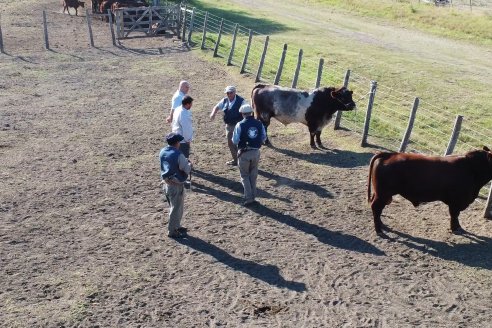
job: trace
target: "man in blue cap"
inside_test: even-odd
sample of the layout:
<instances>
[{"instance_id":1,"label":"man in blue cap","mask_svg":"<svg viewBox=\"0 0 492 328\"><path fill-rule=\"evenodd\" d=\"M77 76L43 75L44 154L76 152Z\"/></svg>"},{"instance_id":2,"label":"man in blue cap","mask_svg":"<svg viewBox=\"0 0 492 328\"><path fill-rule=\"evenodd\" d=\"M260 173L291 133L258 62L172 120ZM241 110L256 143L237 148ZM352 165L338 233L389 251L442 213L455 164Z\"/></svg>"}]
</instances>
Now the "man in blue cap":
<instances>
[{"instance_id":1,"label":"man in blue cap","mask_svg":"<svg viewBox=\"0 0 492 328\"><path fill-rule=\"evenodd\" d=\"M238 147L238 164L240 172L241 180L244 190L244 201L243 205L247 206L255 202L256 192L256 182L258 174L258 167L260 156L260 149L266 138L266 133L263 124L258 120L253 117L253 111L250 105L246 104L240 107L239 112L242 114L243 120L236 124L231 141Z\"/></svg>"},{"instance_id":2,"label":"man in blue cap","mask_svg":"<svg viewBox=\"0 0 492 328\"><path fill-rule=\"evenodd\" d=\"M186 236L186 228L181 226L181 220L183 215L184 199L184 184L191 171L192 165L185 157L179 149L180 143L184 138L180 134L174 133L166 134L166 140L169 145L160 150L160 163L161 177L163 184L163 190L169 203L169 215L168 236L172 238L180 238Z\"/></svg>"}]
</instances>

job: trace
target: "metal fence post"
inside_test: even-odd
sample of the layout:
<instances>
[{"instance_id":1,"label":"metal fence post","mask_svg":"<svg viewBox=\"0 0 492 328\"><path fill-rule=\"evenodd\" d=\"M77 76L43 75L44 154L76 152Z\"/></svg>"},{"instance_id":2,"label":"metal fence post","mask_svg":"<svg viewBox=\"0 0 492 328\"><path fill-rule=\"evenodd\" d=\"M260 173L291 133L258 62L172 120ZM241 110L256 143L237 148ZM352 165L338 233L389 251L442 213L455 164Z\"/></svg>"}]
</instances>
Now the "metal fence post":
<instances>
[{"instance_id":1,"label":"metal fence post","mask_svg":"<svg viewBox=\"0 0 492 328\"><path fill-rule=\"evenodd\" d=\"M189 30L188 34L188 38L187 39L188 45L190 45L191 38L193 30L194 25L195 9L193 6L191 17Z\"/></svg>"},{"instance_id":2,"label":"metal fence post","mask_svg":"<svg viewBox=\"0 0 492 328\"><path fill-rule=\"evenodd\" d=\"M452 154L456 145L460 133L463 117L462 115L457 115L456 118L452 134L445 153L444 156L446 156Z\"/></svg>"},{"instance_id":3,"label":"metal fence post","mask_svg":"<svg viewBox=\"0 0 492 328\"><path fill-rule=\"evenodd\" d=\"M86 12L86 16L88 28L89 39L91 47L94 47L94 43L92 27L92 14L91 14L89 9L87 9Z\"/></svg>"},{"instance_id":4,"label":"metal fence post","mask_svg":"<svg viewBox=\"0 0 492 328\"><path fill-rule=\"evenodd\" d=\"M208 12L206 12L205 15L203 27L203 33L201 45L201 49L205 49L206 35L207 28Z\"/></svg>"},{"instance_id":5,"label":"metal fence post","mask_svg":"<svg viewBox=\"0 0 492 328\"><path fill-rule=\"evenodd\" d=\"M255 80L255 82L259 82L261 79L261 75L265 59L269 41L269 36L266 36L263 50L260 61L257 73Z\"/></svg>"},{"instance_id":6,"label":"metal fence post","mask_svg":"<svg viewBox=\"0 0 492 328\"><path fill-rule=\"evenodd\" d=\"M236 41L239 25L236 22L235 26L234 31L231 48L228 59L227 64L228 65L232 65L232 58L233 58Z\"/></svg>"},{"instance_id":7,"label":"metal fence post","mask_svg":"<svg viewBox=\"0 0 492 328\"><path fill-rule=\"evenodd\" d=\"M320 58L318 67L316 83L315 84L315 88L319 88L321 81L323 69L324 63L324 59L322 58Z\"/></svg>"},{"instance_id":8,"label":"metal fence post","mask_svg":"<svg viewBox=\"0 0 492 328\"><path fill-rule=\"evenodd\" d=\"M113 46L116 46L116 40L114 31L113 20L112 14L110 9L107 10L109 21L110 31L112 39Z\"/></svg>"},{"instance_id":9,"label":"metal fence post","mask_svg":"<svg viewBox=\"0 0 492 328\"><path fill-rule=\"evenodd\" d=\"M49 43L48 32L47 21L46 12L47 11L43 10L43 19L44 33L45 49L49 50Z\"/></svg>"},{"instance_id":10,"label":"metal fence post","mask_svg":"<svg viewBox=\"0 0 492 328\"><path fill-rule=\"evenodd\" d=\"M279 64L275 79L274 84L274 85L278 85L279 84L282 72L285 59L287 50L287 44L283 44L283 49Z\"/></svg>"},{"instance_id":11,"label":"metal fence post","mask_svg":"<svg viewBox=\"0 0 492 328\"><path fill-rule=\"evenodd\" d=\"M377 82L375 81L371 81L370 97L369 98L366 115L364 124L364 128L362 137L361 146L363 147L367 145L367 140L369 129L372 111L375 95L377 87Z\"/></svg>"},{"instance_id":12,"label":"metal fence post","mask_svg":"<svg viewBox=\"0 0 492 328\"><path fill-rule=\"evenodd\" d=\"M337 111L334 124L334 130L336 130L340 128L340 124L343 111ZM347 69L344 79L343 87L347 88L349 83L350 75L351 71Z\"/></svg>"},{"instance_id":13,"label":"metal fence post","mask_svg":"<svg viewBox=\"0 0 492 328\"><path fill-rule=\"evenodd\" d=\"M249 34L248 41L243 61L240 72L241 74L245 72L247 62L251 45L253 34L253 32L250 28L249 30Z\"/></svg>"},{"instance_id":14,"label":"metal fence post","mask_svg":"<svg viewBox=\"0 0 492 328\"><path fill-rule=\"evenodd\" d=\"M298 78L300 71L302 61L303 51L304 50L300 49L298 55L297 65L292 83L292 88L297 88Z\"/></svg>"},{"instance_id":15,"label":"metal fence post","mask_svg":"<svg viewBox=\"0 0 492 328\"><path fill-rule=\"evenodd\" d=\"M486 206L484 212L484 218L488 219L492 219L492 182L489 188L489 193Z\"/></svg>"},{"instance_id":16,"label":"metal fence post","mask_svg":"<svg viewBox=\"0 0 492 328\"><path fill-rule=\"evenodd\" d=\"M399 152L405 152L409 141L414 124L416 114L419 104L419 99L417 96L414 101L412 109L410 115L407 128L401 143L399 150Z\"/></svg>"},{"instance_id":17,"label":"metal fence post","mask_svg":"<svg viewBox=\"0 0 492 328\"><path fill-rule=\"evenodd\" d=\"M224 19L221 19L219 30L219 31L216 43L214 49L213 57L217 57L218 49L220 44L221 36L223 29L223 25Z\"/></svg>"}]
</instances>

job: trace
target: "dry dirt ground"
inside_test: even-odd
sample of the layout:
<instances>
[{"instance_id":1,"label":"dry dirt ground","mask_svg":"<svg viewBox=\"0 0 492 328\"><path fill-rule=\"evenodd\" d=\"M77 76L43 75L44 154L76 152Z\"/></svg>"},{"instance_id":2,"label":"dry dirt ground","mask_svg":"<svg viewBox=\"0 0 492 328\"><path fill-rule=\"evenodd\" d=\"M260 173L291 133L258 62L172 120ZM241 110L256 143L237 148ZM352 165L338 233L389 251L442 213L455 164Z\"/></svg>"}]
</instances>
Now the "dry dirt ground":
<instances>
[{"instance_id":1,"label":"dry dirt ground","mask_svg":"<svg viewBox=\"0 0 492 328\"><path fill-rule=\"evenodd\" d=\"M95 23L96 49L88 48L84 18L73 18L50 12L52 51L43 51L39 13L41 8L34 6L19 26L5 8L2 17L7 54L0 54L0 322L6 327L332 327L482 327L490 324L492 277L492 224L482 218L483 202L476 202L460 216L468 235L450 235L447 230L449 223L446 207L435 203L416 208L398 197L385 211L383 221L393 229L384 239L374 234L371 213L365 202L367 164L375 149L358 147L358 136L349 131L327 129L323 135L328 151L311 151L305 127L275 124L271 129L272 148L263 148L258 186L260 190L259 204L247 209L240 205L242 189L237 170L224 165L228 159L221 120L210 122L207 116L227 84L235 84L246 97L253 86L252 78L235 74L239 70L206 61L173 38L136 39L123 41L124 47L112 47L104 23ZM163 146L162 137L169 129L163 118L180 79L191 80L196 138L191 150L194 163L193 191L187 193L184 223L189 229L189 238L177 240L166 238L167 208L159 188L158 150ZM57 3L48 8L59 11Z\"/></svg>"}]
</instances>

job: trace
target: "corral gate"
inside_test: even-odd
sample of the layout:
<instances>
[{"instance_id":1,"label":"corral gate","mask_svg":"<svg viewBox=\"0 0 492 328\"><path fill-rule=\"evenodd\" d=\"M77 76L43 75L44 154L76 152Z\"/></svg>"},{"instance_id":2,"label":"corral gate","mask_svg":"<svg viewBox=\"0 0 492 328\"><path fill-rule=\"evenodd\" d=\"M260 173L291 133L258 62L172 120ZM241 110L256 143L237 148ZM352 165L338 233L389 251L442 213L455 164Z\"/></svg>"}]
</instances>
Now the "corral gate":
<instances>
[{"instance_id":1,"label":"corral gate","mask_svg":"<svg viewBox=\"0 0 492 328\"><path fill-rule=\"evenodd\" d=\"M166 6L141 7L127 8L121 8L114 11L117 36L119 38L127 38L131 32L142 32L149 36L153 36L157 34L161 34L165 31L171 31L178 35L179 35L180 14L180 5L170 5Z\"/></svg>"}]
</instances>

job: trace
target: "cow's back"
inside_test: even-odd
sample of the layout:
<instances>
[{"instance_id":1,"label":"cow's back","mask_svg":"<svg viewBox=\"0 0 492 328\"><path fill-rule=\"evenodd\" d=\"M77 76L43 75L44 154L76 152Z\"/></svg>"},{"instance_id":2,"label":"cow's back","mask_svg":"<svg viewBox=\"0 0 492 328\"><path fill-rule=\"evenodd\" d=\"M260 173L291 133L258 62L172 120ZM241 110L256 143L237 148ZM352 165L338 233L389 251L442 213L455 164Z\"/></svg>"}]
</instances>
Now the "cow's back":
<instances>
[{"instance_id":1,"label":"cow's back","mask_svg":"<svg viewBox=\"0 0 492 328\"><path fill-rule=\"evenodd\" d=\"M414 203L429 202L439 200L447 202L463 189L466 193L469 188L470 180L473 181L473 176L468 166L464 157L427 157L416 154L411 154L395 153L387 158L383 158L376 160L372 174L375 185L375 192L387 195L392 195L399 194Z\"/></svg>"}]
</instances>

